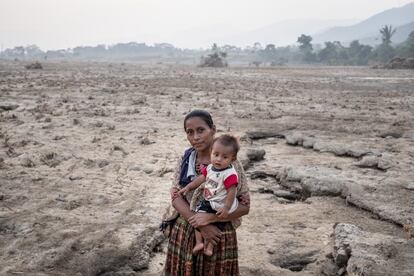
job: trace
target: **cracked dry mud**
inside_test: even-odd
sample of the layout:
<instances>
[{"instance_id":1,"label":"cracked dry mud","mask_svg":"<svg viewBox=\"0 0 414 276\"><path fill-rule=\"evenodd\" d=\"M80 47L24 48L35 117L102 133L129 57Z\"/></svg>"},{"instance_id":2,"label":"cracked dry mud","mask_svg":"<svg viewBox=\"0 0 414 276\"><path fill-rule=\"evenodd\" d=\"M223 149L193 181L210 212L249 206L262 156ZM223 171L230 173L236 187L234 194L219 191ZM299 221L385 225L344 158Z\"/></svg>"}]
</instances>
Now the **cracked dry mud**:
<instances>
[{"instance_id":1,"label":"cracked dry mud","mask_svg":"<svg viewBox=\"0 0 414 276\"><path fill-rule=\"evenodd\" d=\"M251 68L204 69L182 66L103 63L49 62L43 64L43 70L30 71L25 69L23 63L1 61L0 69L0 275L160 275L165 257L165 242L156 230L162 213L169 200L168 191L176 159L188 145L181 126L184 114L194 108L204 108L212 113L220 133L230 132L240 137L243 150L240 157L247 169L252 198L251 211L238 230L241 275L412 275L414 271L413 259L414 211L414 108L414 72L402 70L377 70L361 67L310 67L261 69Z\"/></svg>"}]
</instances>

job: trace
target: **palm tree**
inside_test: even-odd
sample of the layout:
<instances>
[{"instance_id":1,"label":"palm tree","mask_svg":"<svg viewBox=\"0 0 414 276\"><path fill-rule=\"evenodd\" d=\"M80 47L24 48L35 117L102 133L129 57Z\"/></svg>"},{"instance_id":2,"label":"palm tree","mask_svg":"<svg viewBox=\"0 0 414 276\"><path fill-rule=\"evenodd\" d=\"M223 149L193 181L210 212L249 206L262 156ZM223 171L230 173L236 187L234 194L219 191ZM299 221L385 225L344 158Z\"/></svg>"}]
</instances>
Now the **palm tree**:
<instances>
[{"instance_id":1,"label":"palm tree","mask_svg":"<svg viewBox=\"0 0 414 276\"><path fill-rule=\"evenodd\" d=\"M380 32L382 36L382 43L385 45L390 45L391 43L391 39L394 34L395 34L396 30L396 29L391 26L393 25L385 25L384 27L380 29Z\"/></svg>"}]
</instances>

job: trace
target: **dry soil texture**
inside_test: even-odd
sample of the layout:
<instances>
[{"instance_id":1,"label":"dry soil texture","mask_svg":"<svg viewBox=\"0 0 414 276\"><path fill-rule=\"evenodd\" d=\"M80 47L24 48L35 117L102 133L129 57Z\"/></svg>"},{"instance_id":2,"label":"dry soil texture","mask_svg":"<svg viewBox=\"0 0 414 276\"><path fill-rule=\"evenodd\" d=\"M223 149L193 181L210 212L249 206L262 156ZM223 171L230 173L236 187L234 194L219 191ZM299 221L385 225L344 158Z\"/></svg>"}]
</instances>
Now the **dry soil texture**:
<instances>
[{"instance_id":1,"label":"dry soil texture","mask_svg":"<svg viewBox=\"0 0 414 276\"><path fill-rule=\"evenodd\" d=\"M188 145L182 126L184 114L195 108L206 109L212 113L220 133L229 132L241 137L243 151L239 157L246 160L244 152L251 148L267 151L263 161L245 162L252 196L251 211L238 231L241 275L373 275L381 271L387 275L413 275L414 246L410 234L414 235L414 71L394 70L378 70L357 67L235 68L213 69L159 65L149 66L130 64L55 62L43 63L43 70L26 70L23 62L0 62L0 275L160 275L165 257L165 242L156 230L169 199L168 190L176 160Z\"/></svg>"}]
</instances>

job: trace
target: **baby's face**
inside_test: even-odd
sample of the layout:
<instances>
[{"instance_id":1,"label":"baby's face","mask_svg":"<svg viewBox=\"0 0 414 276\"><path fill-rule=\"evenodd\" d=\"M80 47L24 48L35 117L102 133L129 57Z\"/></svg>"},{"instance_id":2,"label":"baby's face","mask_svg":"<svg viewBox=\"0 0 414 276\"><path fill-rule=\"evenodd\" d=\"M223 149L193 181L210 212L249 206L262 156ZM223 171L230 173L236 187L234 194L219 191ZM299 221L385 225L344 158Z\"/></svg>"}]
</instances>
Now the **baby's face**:
<instances>
[{"instance_id":1,"label":"baby's face","mask_svg":"<svg viewBox=\"0 0 414 276\"><path fill-rule=\"evenodd\" d=\"M218 141L213 144L211 156L211 161L213 166L217 169L224 169L228 167L235 159L234 152L234 150L232 146L225 146L220 143Z\"/></svg>"}]
</instances>

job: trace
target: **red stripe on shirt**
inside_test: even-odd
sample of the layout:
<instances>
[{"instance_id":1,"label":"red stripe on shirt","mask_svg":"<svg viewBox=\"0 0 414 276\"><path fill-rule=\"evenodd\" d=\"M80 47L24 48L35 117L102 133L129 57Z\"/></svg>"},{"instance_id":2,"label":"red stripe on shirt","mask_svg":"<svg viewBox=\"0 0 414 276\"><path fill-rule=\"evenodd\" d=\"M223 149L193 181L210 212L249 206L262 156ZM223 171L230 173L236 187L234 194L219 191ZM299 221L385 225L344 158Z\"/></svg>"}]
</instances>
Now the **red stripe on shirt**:
<instances>
[{"instance_id":1,"label":"red stripe on shirt","mask_svg":"<svg viewBox=\"0 0 414 276\"><path fill-rule=\"evenodd\" d=\"M238 178L236 174L231 174L233 175L230 175L225 179L223 183L224 183L225 188L228 189L232 187L233 186L237 186L238 184Z\"/></svg>"},{"instance_id":2,"label":"red stripe on shirt","mask_svg":"<svg viewBox=\"0 0 414 276\"><path fill-rule=\"evenodd\" d=\"M207 174L207 168L205 165L202 169L202 173L206 178Z\"/></svg>"}]
</instances>

